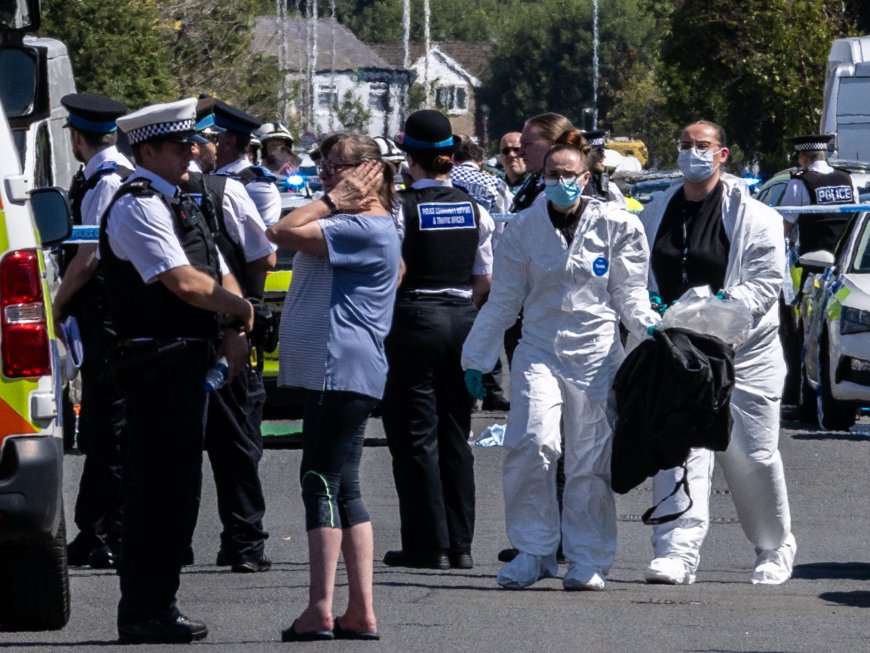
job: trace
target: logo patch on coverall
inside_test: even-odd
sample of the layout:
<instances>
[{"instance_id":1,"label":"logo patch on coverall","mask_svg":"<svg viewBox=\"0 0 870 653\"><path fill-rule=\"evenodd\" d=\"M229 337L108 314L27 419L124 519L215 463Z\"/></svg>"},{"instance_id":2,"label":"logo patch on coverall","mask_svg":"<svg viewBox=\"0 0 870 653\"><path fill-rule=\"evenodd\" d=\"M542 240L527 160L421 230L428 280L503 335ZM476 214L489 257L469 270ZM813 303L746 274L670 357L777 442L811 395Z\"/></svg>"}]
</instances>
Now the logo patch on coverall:
<instances>
[{"instance_id":1,"label":"logo patch on coverall","mask_svg":"<svg viewBox=\"0 0 870 653\"><path fill-rule=\"evenodd\" d=\"M609 266L608 260L604 257L598 257L593 261L592 268L595 275L600 277L605 275L607 273Z\"/></svg>"},{"instance_id":2,"label":"logo patch on coverall","mask_svg":"<svg viewBox=\"0 0 870 653\"><path fill-rule=\"evenodd\" d=\"M426 230L459 229L476 228L474 217L474 210L470 202L433 203L422 203L418 205L420 220L420 230Z\"/></svg>"}]
</instances>

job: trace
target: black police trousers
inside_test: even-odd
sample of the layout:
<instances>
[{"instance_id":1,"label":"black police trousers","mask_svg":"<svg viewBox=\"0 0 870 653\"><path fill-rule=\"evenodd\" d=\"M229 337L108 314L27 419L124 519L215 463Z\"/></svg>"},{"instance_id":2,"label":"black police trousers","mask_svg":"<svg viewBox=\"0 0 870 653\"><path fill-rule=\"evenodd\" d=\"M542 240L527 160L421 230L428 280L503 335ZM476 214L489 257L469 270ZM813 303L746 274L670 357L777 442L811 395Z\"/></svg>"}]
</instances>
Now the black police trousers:
<instances>
[{"instance_id":1,"label":"black police trousers","mask_svg":"<svg viewBox=\"0 0 870 653\"><path fill-rule=\"evenodd\" d=\"M261 558L268 533L264 530L262 521L265 510L265 504L258 466L264 452L261 428L265 391L261 377L254 368L248 368L210 396L207 416L205 444L215 481L218 511L223 527L221 535L221 547L231 565Z\"/></svg>"},{"instance_id":2,"label":"black police trousers","mask_svg":"<svg viewBox=\"0 0 870 653\"><path fill-rule=\"evenodd\" d=\"M402 550L413 555L437 552L470 553L475 523L475 488L472 451L469 446L472 400L465 386L460 360L462 346L477 313L470 301L439 296L406 298L400 296L397 300L391 332L385 343L389 369L382 409L382 419L393 462L393 472L399 501Z\"/></svg>"},{"instance_id":3,"label":"black police trousers","mask_svg":"<svg viewBox=\"0 0 870 653\"><path fill-rule=\"evenodd\" d=\"M124 429L124 398L109 370L108 353L114 349L114 336L106 331L97 311L81 311L77 316L84 355L81 371L82 393L78 440L78 448L85 456L75 507L74 520L79 530L78 540L94 548L107 544L116 550L120 545L122 512L120 495L122 471L120 448L121 435Z\"/></svg>"},{"instance_id":4,"label":"black police trousers","mask_svg":"<svg viewBox=\"0 0 870 653\"><path fill-rule=\"evenodd\" d=\"M196 520L200 489L207 397L203 388L204 378L213 356L213 347L209 342L188 340L168 353L151 356L155 345L145 344L127 348L127 353L143 357L134 369L118 372L126 397L127 427L121 439L124 469L122 497L124 505L122 563L119 569L121 596L118 611L118 625L126 625L154 619L175 619L180 615L175 602L183 560L191 542Z\"/></svg>"}]
</instances>

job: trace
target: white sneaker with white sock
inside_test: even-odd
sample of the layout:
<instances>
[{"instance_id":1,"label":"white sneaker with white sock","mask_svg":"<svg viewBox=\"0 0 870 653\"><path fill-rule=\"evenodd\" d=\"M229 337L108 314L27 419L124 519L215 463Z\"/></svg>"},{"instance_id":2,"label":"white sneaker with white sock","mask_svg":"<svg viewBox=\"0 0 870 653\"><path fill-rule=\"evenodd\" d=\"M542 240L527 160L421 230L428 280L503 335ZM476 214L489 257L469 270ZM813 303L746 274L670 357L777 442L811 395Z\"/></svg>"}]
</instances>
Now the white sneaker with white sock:
<instances>
[{"instance_id":1,"label":"white sneaker with white sock","mask_svg":"<svg viewBox=\"0 0 870 653\"><path fill-rule=\"evenodd\" d=\"M761 584L776 585L781 584L790 579L792 574L794 558L796 553L796 541L792 534L789 534L783 544L776 549L764 550L759 553L751 579L751 584Z\"/></svg>"},{"instance_id":2,"label":"white sneaker with white sock","mask_svg":"<svg viewBox=\"0 0 870 653\"><path fill-rule=\"evenodd\" d=\"M563 588L570 591L599 591L605 588L605 579L600 573L572 564L563 579Z\"/></svg>"},{"instance_id":3,"label":"white sneaker with white sock","mask_svg":"<svg viewBox=\"0 0 870 653\"><path fill-rule=\"evenodd\" d=\"M497 583L502 587L508 589L523 589L532 585L541 579L555 577L559 574L555 553L548 556L536 556L531 554L520 552L512 561L502 566L497 576Z\"/></svg>"},{"instance_id":4,"label":"white sneaker with white sock","mask_svg":"<svg viewBox=\"0 0 870 653\"><path fill-rule=\"evenodd\" d=\"M662 557L653 559L644 572L644 577L647 583L654 584L688 585L695 582L695 573L691 570L686 562L678 558L672 557Z\"/></svg>"}]
</instances>

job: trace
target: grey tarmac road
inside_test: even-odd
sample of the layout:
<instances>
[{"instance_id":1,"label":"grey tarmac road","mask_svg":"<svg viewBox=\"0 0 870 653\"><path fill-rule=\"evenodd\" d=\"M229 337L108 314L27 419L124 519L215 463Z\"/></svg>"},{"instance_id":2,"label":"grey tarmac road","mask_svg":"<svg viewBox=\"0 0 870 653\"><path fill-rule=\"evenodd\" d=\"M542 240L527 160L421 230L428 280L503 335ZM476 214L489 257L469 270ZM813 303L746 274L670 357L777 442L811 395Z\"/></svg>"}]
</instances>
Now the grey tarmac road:
<instances>
[{"instance_id":1,"label":"grey tarmac road","mask_svg":"<svg viewBox=\"0 0 870 653\"><path fill-rule=\"evenodd\" d=\"M711 504L714 518L695 586L680 587L644 585L641 574L650 557L649 532L638 520L651 499L649 482L619 499L619 553L605 592L565 593L558 579L544 580L529 590L514 592L498 589L494 579L499 566L495 555L506 544L500 483L501 449L475 449L478 517L473 570L440 572L391 569L379 562L386 550L398 546L397 504L387 448L376 445L383 435L379 421L371 421L363 464L364 491L376 531L375 593L382 640L378 643L340 642L281 644L278 635L305 606L307 582L306 551L303 516L297 481L299 450L267 450L261 467L267 498L268 553L275 563L272 572L254 575L236 575L214 566L219 530L210 471L205 464L202 508L194 542L196 562L183 573L179 598L182 611L209 624L209 638L190 646L216 652L304 649L314 651L466 652L559 651L609 652L724 651L845 652L870 651L870 517L868 513L870 438L823 431L785 420L781 440L798 548L794 580L780 587L752 586L748 581L754 553L744 538L723 479L717 472ZM72 575L72 617L65 630L45 633L0 633L0 647L12 651L111 651L123 648L115 642L114 615L119 594L117 577L111 572L74 569ZM82 458L71 454L66 459L67 514L71 516ZM477 433L501 416L478 413L473 423ZM339 612L348 590L340 570L336 600Z\"/></svg>"}]
</instances>

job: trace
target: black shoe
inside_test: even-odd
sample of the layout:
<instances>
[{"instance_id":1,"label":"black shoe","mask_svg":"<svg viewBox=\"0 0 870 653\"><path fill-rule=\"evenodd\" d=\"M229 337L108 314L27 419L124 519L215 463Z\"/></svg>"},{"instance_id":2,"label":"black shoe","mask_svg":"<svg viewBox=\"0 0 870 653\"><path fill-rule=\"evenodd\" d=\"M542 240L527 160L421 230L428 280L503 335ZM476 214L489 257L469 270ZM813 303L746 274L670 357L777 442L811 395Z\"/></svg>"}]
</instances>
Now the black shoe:
<instances>
[{"instance_id":1,"label":"black shoe","mask_svg":"<svg viewBox=\"0 0 870 653\"><path fill-rule=\"evenodd\" d=\"M266 572L270 570L272 566L271 561L261 553L260 557L232 564L231 567L232 572L237 573L249 573Z\"/></svg>"},{"instance_id":2,"label":"black shoe","mask_svg":"<svg viewBox=\"0 0 870 653\"><path fill-rule=\"evenodd\" d=\"M192 546L187 549L185 553L182 564L184 566L190 566L194 564L194 552Z\"/></svg>"},{"instance_id":3,"label":"black shoe","mask_svg":"<svg viewBox=\"0 0 870 653\"><path fill-rule=\"evenodd\" d=\"M89 566L94 569L112 569L116 567L116 562L114 553L108 545L103 545L103 546L93 549L90 553L88 560Z\"/></svg>"},{"instance_id":4,"label":"black shoe","mask_svg":"<svg viewBox=\"0 0 870 653\"><path fill-rule=\"evenodd\" d=\"M104 545L99 539L92 535L88 536L80 534L67 544L67 564L70 566L88 566L90 557L92 551Z\"/></svg>"},{"instance_id":5,"label":"black shoe","mask_svg":"<svg viewBox=\"0 0 870 653\"><path fill-rule=\"evenodd\" d=\"M400 567L446 570L450 568L450 562L446 553L440 552L416 553L407 553L401 550L390 550L385 555L383 561L387 566Z\"/></svg>"},{"instance_id":6,"label":"black shoe","mask_svg":"<svg viewBox=\"0 0 870 653\"><path fill-rule=\"evenodd\" d=\"M491 411L508 412L510 409L510 402L501 394L497 394L489 393L482 401L481 409L484 411Z\"/></svg>"},{"instance_id":7,"label":"black shoe","mask_svg":"<svg viewBox=\"0 0 870 653\"><path fill-rule=\"evenodd\" d=\"M507 563L512 561L519 553L518 549L512 548L507 548L502 550L498 554L498 559L500 562Z\"/></svg>"},{"instance_id":8,"label":"black shoe","mask_svg":"<svg viewBox=\"0 0 870 653\"><path fill-rule=\"evenodd\" d=\"M473 569L473 559L470 553L460 552L449 552L448 556L450 567L454 569Z\"/></svg>"},{"instance_id":9,"label":"black shoe","mask_svg":"<svg viewBox=\"0 0 870 653\"><path fill-rule=\"evenodd\" d=\"M232 564L229 558L223 549L219 549L216 560L216 566L223 567L231 566Z\"/></svg>"},{"instance_id":10,"label":"black shoe","mask_svg":"<svg viewBox=\"0 0 870 653\"><path fill-rule=\"evenodd\" d=\"M183 615L174 620L167 620L153 619L148 621L118 626L119 639L121 643L130 644L163 643L186 643L205 638L209 631L204 623L189 619Z\"/></svg>"}]
</instances>

